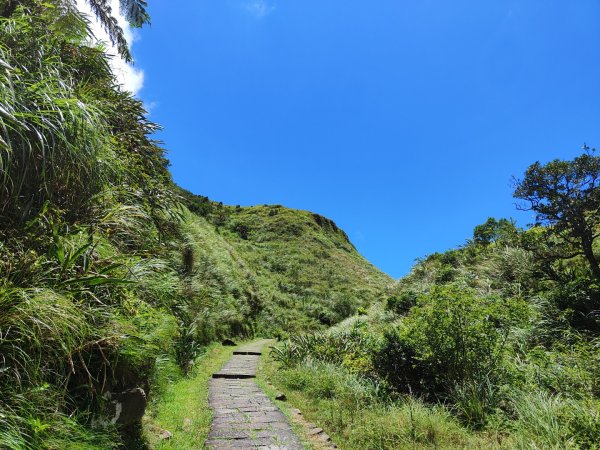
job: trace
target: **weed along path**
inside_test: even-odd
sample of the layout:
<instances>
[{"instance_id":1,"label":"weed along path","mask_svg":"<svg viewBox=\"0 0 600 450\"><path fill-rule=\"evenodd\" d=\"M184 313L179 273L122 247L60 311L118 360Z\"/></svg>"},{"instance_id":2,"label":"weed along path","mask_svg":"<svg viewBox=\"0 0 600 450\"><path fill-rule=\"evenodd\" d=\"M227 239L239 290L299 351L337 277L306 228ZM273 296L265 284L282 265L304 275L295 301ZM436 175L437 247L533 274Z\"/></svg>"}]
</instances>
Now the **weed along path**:
<instances>
[{"instance_id":1,"label":"weed along path","mask_svg":"<svg viewBox=\"0 0 600 450\"><path fill-rule=\"evenodd\" d=\"M207 448L216 450L235 449L279 449L300 450L304 448L294 433L285 416L260 388L254 380L262 351L271 340L261 340L234 350L232 357L219 372L215 373L209 383L209 404L214 413L210 432L206 444Z\"/></svg>"}]
</instances>

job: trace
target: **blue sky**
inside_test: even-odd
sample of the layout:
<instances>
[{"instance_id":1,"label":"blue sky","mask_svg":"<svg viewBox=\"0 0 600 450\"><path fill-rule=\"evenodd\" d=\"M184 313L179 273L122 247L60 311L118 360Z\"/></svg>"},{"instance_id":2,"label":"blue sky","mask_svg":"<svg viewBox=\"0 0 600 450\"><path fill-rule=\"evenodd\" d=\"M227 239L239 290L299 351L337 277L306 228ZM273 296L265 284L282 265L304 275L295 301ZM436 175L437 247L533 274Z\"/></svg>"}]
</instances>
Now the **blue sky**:
<instances>
[{"instance_id":1,"label":"blue sky","mask_svg":"<svg viewBox=\"0 0 600 450\"><path fill-rule=\"evenodd\" d=\"M160 136L168 150L175 181L188 190L231 205L278 204L317 212L336 220L364 256L395 278L407 273L416 258L461 245L488 216L514 217L524 226L531 218L515 210L510 181L534 161L574 157L584 143L600 146L600 2L595 0L439 1L430 0L326 1L304 0L154 0L149 3L153 26L142 29L133 49L138 69L144 71L144 85L139 94L151 110L151 118L165 126Z\"/></svg>"}]
</instances>

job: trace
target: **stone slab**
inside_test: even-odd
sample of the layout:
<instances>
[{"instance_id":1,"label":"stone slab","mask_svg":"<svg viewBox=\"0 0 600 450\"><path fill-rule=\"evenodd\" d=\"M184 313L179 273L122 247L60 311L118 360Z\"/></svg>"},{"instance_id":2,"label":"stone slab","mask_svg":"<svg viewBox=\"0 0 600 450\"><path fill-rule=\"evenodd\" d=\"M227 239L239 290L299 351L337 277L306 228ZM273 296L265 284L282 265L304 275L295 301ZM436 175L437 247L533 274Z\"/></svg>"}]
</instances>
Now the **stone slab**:
<instances>
[{"instance_id":1,"label":"stone slab","mask_svg":"<svg viewBox=\"0 0 600 450\"><path fill-rule=\"evenodd\" d=\"M205 444L207 448L217 450L232 449L236 450L261 448L266 449L276 449L299 450L303 449L299 439L294 433L285 416L254 381L262 348L269 343L267 339L240 348L241 354L235 354L209 382L209 404L213 411L213 420L208 438Z\"/></svg>"}]
</instances>

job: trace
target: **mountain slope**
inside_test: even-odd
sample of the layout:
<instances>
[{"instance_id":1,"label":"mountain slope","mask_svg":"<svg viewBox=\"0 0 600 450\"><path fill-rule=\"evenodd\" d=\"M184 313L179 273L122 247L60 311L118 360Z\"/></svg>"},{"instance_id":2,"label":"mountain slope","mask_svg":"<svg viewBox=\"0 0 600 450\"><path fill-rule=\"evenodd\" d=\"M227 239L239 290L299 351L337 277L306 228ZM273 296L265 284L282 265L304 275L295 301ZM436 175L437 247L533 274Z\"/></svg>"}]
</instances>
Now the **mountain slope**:
<instances>
[{"instance_id":1,"label":"mountain slope","mask_svg":"<svg viewBox=\"0 0 600 450\"><path fill-rule=\"evenodd\" d=\"M185 193L187 207L196 212L191 228L197 231L187 236L194 241L199 260L195 269L197 282L206 285L215 284L215 279L238 300L238 312L247 318L245 328L252 324L255 332L284 334L316 329L334 324L383 297L392 280L363 258L352 245L347 236L333 221L311 212L290 209L280 206L229 207L209 201L205 198ZM228 309L235 308L235 302L224 306Z\"/></svg>"}]
</instances>

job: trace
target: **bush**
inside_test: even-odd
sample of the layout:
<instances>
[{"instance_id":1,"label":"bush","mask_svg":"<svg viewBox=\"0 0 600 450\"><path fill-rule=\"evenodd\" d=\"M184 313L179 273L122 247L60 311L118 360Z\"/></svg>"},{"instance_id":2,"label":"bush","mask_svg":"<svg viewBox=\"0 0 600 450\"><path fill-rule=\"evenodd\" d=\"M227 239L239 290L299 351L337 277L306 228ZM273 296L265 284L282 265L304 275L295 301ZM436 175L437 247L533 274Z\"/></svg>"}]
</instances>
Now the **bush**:
<instances>
[{"instance_id":1,"label":"bush","mask_svg":"<svg viewBox=\"0 0 600 450\"><path fill-rule=\"evenodd\" d=\"M307 334L292 337L278 346L273 348L272 352L273 358L285 367L293 367L308 361L316 361L344 366L351 371L367 374L372 371L370 355L375 347L375 343L373 337L358 326L348 331L339 332Z\"/></svg>"},{"instance_id":2,"label":"bush","mask_svg":"<svg viewBox=\"0 0 600 450\"><path fill-rule=\"evenodd\" d=\"M437 393L441 388L436 385L431 385L435 380L428 379L429 375L426 367L418 361L418 352L400 330L394 326L385 330L382 342L379 348L374 352L373 359L373 363L374 369L378 377L387 381L400 392L407 393L420 393L432 391Z\"/></svg>"},{"instance_id":3,"label":"bush","mask_svg":"<svg viewBox=\"0 0 600 450\"><path fill-rule=\"evenodd\" d=\"M570 322L573 327L591 331L596 333L600 332L600 321L597 313L600 309L600 286L595 282L587 277L581 277L564 283L558 284L556 288L551 294L552 299L560 310L570 312Z\"/></svg>"},{"instance_id":4,"label":"bush","mask_svg":"<svg viewBox=\"0 0 600 450\"><path fill-rule=\"evenodd\" d=\"M416 305L417 301L418 295L415 291L412 290L402 291L399 295L388 297L386 304L387 309L397 314L402 315L406 314L412 307Z\"/></svg>"},{"instance_id":5,"label":"bush","mask_svg":"<svg viewBox=\"0 0 600 450\"><path fill-rule=\"evenodd\" d=\"M525 318L526 310L524 302L517 300L505 300L495 297L480 298L472 292L451 286L433 288L429 295L419 298L418 306L414 307L398 328L393 328L385 332L382 344L374 356L375 366L381 376L389 381L400 391L419 393L430 397L447 396L459 385L486 379L493 380L500 376L507 338L511 327Z\"/></svg>"}]
</instances>

